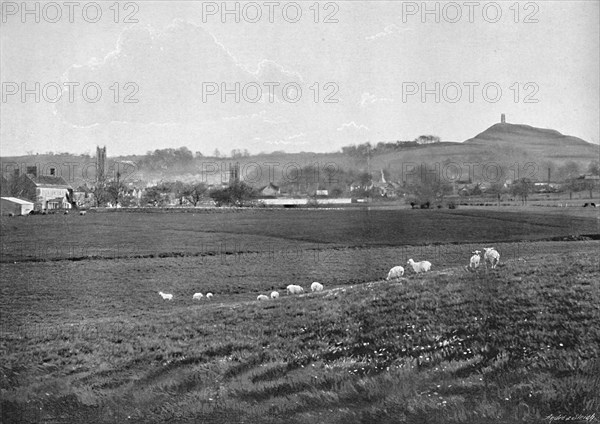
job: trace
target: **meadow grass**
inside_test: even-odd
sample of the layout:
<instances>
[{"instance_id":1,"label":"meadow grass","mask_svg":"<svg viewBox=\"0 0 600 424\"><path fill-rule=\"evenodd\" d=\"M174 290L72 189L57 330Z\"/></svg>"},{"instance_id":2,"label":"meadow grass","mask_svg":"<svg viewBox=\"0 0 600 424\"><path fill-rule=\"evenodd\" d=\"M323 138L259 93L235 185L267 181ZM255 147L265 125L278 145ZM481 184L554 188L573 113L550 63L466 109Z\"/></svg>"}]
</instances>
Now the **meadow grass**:
<instances>
[{"instance_id":1,"label":"meadow grass","mask_svg":"<svg viewBox=\"0 0 600 424\"><path fill-rule=\"evenodd\" d=\"M352 423L375 422L492 423L541 422L550 414L592 414L600 408L599 388L600 299L597 243L564 242L561 249L570 253L531 254L526 261L511 258L495 270L468 273L463 267L449 266L426 275L410 275L400 281L345 284L314 295L285 296L275 301L261 302L222 298L212 303L164 302L143 293L144 303L127 304L125 296L143 292L144 280L98 282L105 293L94 292L96 303L85 292L93 290L94 280L74 279L67 289L59 279L38 281L41 297L36 304L47 313L34 325L36 313L23 303L8 309L13 322L3 321L2 346L4 359L1 370L2 422L221 422ZM2 282L2 305L19 301ZM63 305L65 291L74 308L64 306L51 313L52 306ZM2 264L3 273L20 269L11 264Z\"/></svg>"}]
</instances>

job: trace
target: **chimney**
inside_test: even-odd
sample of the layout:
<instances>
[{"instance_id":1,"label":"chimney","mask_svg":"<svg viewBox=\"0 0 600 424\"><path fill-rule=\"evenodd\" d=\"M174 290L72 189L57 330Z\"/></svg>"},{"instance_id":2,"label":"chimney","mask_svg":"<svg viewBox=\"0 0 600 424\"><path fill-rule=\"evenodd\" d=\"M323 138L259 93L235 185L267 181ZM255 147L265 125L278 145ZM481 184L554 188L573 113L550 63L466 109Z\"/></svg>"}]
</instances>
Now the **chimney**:
<instances>
[{"instance_id":1,"label":"chimney","mask_svg":"<svg viewBox=\"0 0 600 424\"><path fill-rule=\"evenodd\" d=\"M505 115L503 112L501 115L501 123L504 124L506 123Z\"/></svg>"}]
</instances>

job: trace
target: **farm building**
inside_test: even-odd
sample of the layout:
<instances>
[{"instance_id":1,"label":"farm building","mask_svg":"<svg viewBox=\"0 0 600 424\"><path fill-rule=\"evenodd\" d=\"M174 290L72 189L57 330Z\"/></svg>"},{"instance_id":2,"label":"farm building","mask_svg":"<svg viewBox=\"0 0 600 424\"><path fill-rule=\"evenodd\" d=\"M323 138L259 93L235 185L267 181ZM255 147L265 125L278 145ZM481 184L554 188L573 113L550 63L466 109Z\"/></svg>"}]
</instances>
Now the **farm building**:
<instances>
[{"instance_id":1,"label":"farm building","mask_svg":"<svg viewBox=\"0 0 600 424\"><path fill-rule=\"evenodd\" d=\"M274 197L280 194L280 188L272 183L269 183L268 185L259 189L259 195L263 197Z\"/></svg>"},{"instance_id":2,"label":"farm building","mask_svg":"<svg viewBox=\"0 0 600 424\"><path fill-rule=\"evenodd\" d=\"M560 190L561 186L561 184L557 182L535 182L534 185L534 191L537 193L554 193Z\"/></svg>"},{"instance_id":3,"label":"farm building","mask_svg":"<svg viewBox=\"0 0 600 424\"><path fill-rule=\"evenodd\" d=\"M33 202L13 197L0 197L1 205L0 207L2 215L14 214L15 216L28 215L32 211L34 207Z\"/></svg>"},{"instance_id":4,"label":"farm building","mask_svg":"<svg viewBox=\"0 0 600 424\"><path fill-rule=\"evenodd\" d=\"M67 201L66 196L72 189L70 185L61 177L53 175L45 176L38 176L35 174L23 174L17 179L16 190L19 192L13 194L33 202L35 209L41 209L41 210L62 208L66 209L71 208L71 204Z\"/></svg>"}]
</instances>

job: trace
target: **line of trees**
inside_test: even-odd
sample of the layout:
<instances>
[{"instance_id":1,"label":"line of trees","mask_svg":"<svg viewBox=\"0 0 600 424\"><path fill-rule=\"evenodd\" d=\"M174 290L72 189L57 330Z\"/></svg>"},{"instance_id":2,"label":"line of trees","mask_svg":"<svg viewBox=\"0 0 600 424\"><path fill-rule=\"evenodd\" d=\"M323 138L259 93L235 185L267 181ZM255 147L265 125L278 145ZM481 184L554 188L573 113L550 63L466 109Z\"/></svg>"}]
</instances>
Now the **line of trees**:
<instances>
[{"instance_id":1,"label":"line of trees","mask_svg":"<svg viewBox=\"0 0 600 424\"><path fill-rule=\"evenodd\" d=\"M411 141L400 141L400 140L393 142L378 142L377 144L373 145L369 142L356 145L343 146L341 149L342 153L352 157L366 157L370 155L381 154L418 146L418 145L425 144L437 143L441 141L440 137L432 135L422 135Z\"/></svg>"},{"instance_id":2,"label":"line of trees","mask_svg":"<svg viewBox=\"0 0 600 424\"><path fill-rule=\"evenodd\" d=\"M180 181L174 182L162 182L154 186L146 188L145 192L142 198L142 205L162 206L169 203L171 194L175 198L179 205L183 205L185 200L196 207L206 196L209 188L203 183L184 183Z\"/></svg>"}]
</instances>

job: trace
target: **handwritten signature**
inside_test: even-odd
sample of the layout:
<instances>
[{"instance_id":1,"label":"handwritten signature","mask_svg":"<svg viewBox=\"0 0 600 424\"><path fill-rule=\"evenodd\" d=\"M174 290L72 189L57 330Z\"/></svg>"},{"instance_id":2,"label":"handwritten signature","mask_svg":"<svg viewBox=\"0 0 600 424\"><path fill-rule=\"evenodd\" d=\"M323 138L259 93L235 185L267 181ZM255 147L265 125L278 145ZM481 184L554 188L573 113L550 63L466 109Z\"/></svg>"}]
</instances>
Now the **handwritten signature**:
<instances>
[{"instance_id":1,"label":"handwritten signature","mask_svg":"<svg viewBox=\"0 0 600 424\"><path fill-rule=\"evenodd\" d=\"M575 422L579 422L583 421L588 422L593 422L597 421L596 413L589 415L583 415L579 414L575 415L562 415L564 414L556 415L552 414L548 415L545 419L551 423L555 421Z\"/></svg>"}]
</instances>

